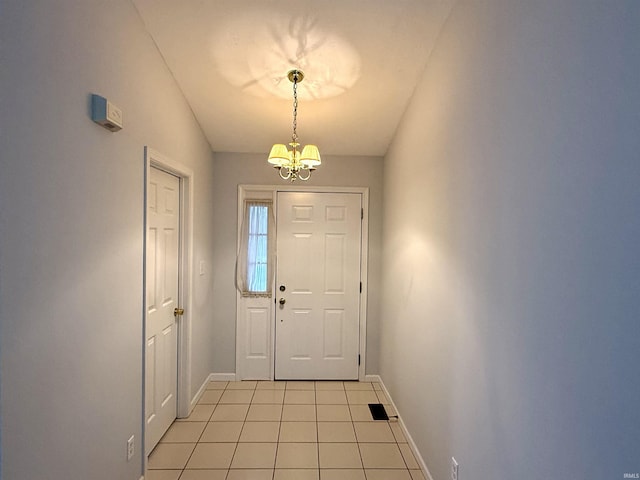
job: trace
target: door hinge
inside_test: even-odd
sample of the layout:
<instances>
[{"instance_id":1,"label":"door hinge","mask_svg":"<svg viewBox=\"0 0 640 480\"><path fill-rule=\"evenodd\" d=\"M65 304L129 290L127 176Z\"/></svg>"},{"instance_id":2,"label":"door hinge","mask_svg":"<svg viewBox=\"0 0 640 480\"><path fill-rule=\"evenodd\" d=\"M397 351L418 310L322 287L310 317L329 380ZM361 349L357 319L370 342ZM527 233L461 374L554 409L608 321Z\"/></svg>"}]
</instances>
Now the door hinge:
<instances>
[{"instance_id":1,"label":"door hinge","mask_svg":"<svg viewBox=\"0 0 640 480\"><path fill-rule=\"evenodd\" d=\"M361 208L361 220L363 220L364 216L364 210L365 209Z\"/></svg>"},{"instance_id":2,"label":"door hinge","mask_svg":"<svg viewBox=\"0 0 640 480\"><path fill-rule=\"evenodd\" d=\"M360 282L359 289L360 293L362 293L362 282Z\"/></svg>"},{"instance_id":3,"label":"door hinge","mask_svg":"<svg viewBox=\"0 0 640 480\"><path fill-rule=\"evenodd\" d=\"M358 354L358 366L362 365L361 364L361 356L362 355Z\"/></svg>"}]
</instances>

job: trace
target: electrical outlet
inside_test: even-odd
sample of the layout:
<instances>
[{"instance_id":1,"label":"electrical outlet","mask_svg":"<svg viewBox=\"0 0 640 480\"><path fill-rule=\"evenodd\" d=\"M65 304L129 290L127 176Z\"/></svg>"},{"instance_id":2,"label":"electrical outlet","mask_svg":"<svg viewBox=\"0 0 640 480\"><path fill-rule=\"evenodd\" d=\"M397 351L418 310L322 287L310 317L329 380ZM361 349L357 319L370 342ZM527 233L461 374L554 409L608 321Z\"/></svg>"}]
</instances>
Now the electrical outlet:
<instances>
[{"instance_id":1,"label":"electrical outlet","mask_svg":"<svg viewBox=\"0 0 640 480\"><path fill-rule=\"evenodd\" d=\"M454 457L451 457L451 480L458 480L458 470L459 466L457 461L456 461Z\"/></svg>"},{"instance_id":2,"label":"electrical outlet","mask_svg":"<svg viewBox=\"0 0 640 480\"><path fill-rule=\"evenodd\" d=\"M133 434L127 441L127 461L129 461L133 458L135 451L135 438Z\"/></svg>"}]
</instances>

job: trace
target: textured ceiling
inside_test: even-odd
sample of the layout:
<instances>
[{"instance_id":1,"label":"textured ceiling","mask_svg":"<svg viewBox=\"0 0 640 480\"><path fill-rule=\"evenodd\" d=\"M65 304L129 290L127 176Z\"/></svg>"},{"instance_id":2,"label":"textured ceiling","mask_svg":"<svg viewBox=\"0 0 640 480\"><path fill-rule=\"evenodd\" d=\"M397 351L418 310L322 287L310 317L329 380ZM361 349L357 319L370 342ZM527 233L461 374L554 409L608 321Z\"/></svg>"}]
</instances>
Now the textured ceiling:
<instances>
[{"instance_id":1,"label":"textured ceiling","mask_svg":"<svg viewBox=\"0 0 640 480\"><path fill-rule=\"evenodd\" d=\"M286 77L291 68L304 70L305 78L299 85L298 133L301 144L313 143L318 145L322 154L361 155L384 155L426 63L432 47L454 0L300 0L295 2L279 0L133 0L145 24L194 112L214 151L267 153L273 143L286 143L290 141L292 127L292 85Z\"/></svg>"}]
</instances>

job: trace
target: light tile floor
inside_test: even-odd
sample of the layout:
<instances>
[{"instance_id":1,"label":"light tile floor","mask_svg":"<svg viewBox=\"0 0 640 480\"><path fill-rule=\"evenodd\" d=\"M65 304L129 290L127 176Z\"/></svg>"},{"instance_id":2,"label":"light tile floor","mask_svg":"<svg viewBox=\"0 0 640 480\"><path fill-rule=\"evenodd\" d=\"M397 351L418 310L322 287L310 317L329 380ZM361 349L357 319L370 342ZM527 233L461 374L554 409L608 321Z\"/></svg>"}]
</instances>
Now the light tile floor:
<instances>
[{"instance_id":1,"label":"light tile floor","mask_svg":"<svg viewBox=\"0 0 640 480\"><path fill-rule=\"evenodd\" d=\"M389 415L395 415L379 383L340 382L266 382L244 381L240 382L211 382L189 418L179 419L172 425L149 457L146 480L426 480L397 421L373 421L367 403L383 403Z\"/></svg>"}]
</instances>

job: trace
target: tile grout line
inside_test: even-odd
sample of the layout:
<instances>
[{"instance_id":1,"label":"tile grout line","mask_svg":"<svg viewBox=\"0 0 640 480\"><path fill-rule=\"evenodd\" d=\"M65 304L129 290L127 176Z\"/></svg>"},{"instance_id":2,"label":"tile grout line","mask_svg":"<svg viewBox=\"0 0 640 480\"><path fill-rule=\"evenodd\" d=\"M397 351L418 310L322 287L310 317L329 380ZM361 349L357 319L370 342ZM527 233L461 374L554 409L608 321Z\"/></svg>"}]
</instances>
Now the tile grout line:
<instances>
[{"instance_id":1,"label":"tile grout line","mask_svg":"<svg viewBox=\"0 0 640 480\"><path fill-rule=\"evenodd\" d=\"M207 426L208 422L209 421L207 421L203 430L195 443L194 448L188 458L184 465L178 478L179 480L183 475L185 470L194 453L198 446L200 438L201 438ZM218 405L219 405L219 401L222 396L222 393L220 397L218 400L215 405L210 417L213 416L213 412L216 410ZM228 382L226 386L225 384L225 389L223 389L223 393L225 391L228 384Z\"/></svg>"},{"instance_id":2,"label":"tile grout line","mask_svg":"<svg viewBox=\"0 0 640 480\"><path fill-rule=\"evenodd\" d=\"M227 479L230 473L232 463L234 458L236 454L239 443L240 437L244 428L244 424L248 416L251 404L250 403L245 414L241 430L235 443L234 451L229 462L225 476L225 480ZM228 382L224 389L225 393L229 384ZM219 400L219 402L222 398L222 394ZM234 388L229 390L235 390ZM220 403L215 408L217 409L217 407ZM253 394L252 397L253 399Z\"/></svg>"},{"instance_id":3,"label":"tile grout line","mask_svg":"<svg viewBox=\"0 0 640 480\"><path fill-rule=\"evenodd\" d=\"M280 412L280 420L278 426L278 434L277 439L276 450L274 460L274 467L272 473L271 480L275 480L276 468L278 456L278 453L280 449L280 438L282 426L282 419L284 407L284 394L283 392L282 402ZM284 392L286 392L286 384L285 388Z\"/></svg>"},{"instance_id":4,"label":"tile grout line","mask_svg":"<svg viewBox=\"0 0 640 480\"><path fill-rule=\"evenodd\" d=\"M315 403L314 407L315 413L315 421L316 439L317 465L318 477L319 479L321 474L320 470L321 466L320 461L320 445L319 438L318 415L318 405L317 400L318 402L317 393L317 385L314 381L314 395Z\"/></svg>"}]
</instances>

